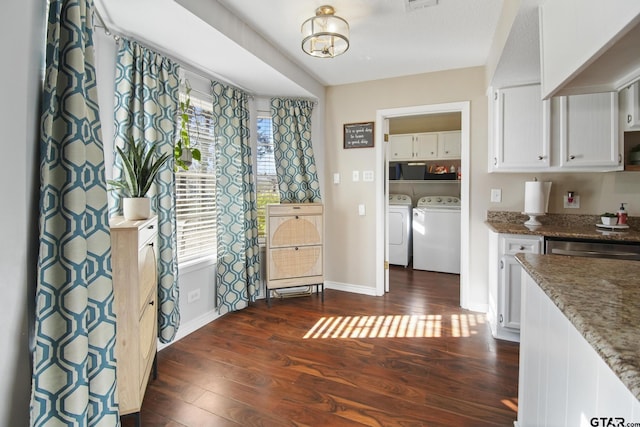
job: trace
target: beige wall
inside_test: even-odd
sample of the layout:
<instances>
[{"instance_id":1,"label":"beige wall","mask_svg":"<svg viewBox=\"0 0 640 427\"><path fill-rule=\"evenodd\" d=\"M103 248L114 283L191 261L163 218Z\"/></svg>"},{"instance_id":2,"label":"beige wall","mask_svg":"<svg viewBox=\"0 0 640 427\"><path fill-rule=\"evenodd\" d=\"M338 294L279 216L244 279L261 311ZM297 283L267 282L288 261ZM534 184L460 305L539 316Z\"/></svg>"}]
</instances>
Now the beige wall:
<instances>
[{"instance_id":1,"label":"beige wall","mask_svg":"<svg viewBox=\"0 0 640 427\"><path fill-rule=\"evenodd\" d=\"M488 174L487 169L488 116L484 68L477 67L389 79L327 88L326 97L325 150L325 190L323 197L326 207L326 281L340 284L360 286L365 289L375 289L375 195L377 190L373 182L352 182L352 171L375 170L375 149L342 149L343 123L375 121L377 110L470 100L471 104L470 160L471 171L463 171L464 178L470 179L470 284L469 307L481 307L487 304L487 278L488 272L486 210L522 211L524 182L535 177L553 182L550 203L550 212L556 213L597 214L607 210L616 210L620 202L628 202L629 215L640 216L640 172L527 174ZM581 197L581 209L563 209L562 195L570 190L576 191ZM501 188L504 196L501 203L490 203L490 188ZM366 204L367 216L358 216L358 204ZM340 173L341 184L333 184L333 173Z\"/></svg>"},{"instance_id":2,"label":"beige wall","mask_svg":"<svg viewBox=\"0 0 640 427\"><path fill-rule=\"evenodd\" d=\"M370 121L376 120L376 110L465 101L471 102L471 174L466 178L471 178L471 236L474 247L486 247L486 230L483 223L488 205L486 195L488 191L486 167L487 163L487 102L485 94L484 70L482 67L453 70L327 88L325 118L325 172L326 182L324 199L326 206L326 281L375 289L375 198L376 190L374 182L351 182L352 171L375 170L375 149L357 149L343 150L342 145L343 123ZM471 302L486 303L486 261L475 257L471 261ZM366 204L367 216L358 216L358 204ZM333 173L341 173L341 184L332 184Z\"/></svg>"}]
</instances>

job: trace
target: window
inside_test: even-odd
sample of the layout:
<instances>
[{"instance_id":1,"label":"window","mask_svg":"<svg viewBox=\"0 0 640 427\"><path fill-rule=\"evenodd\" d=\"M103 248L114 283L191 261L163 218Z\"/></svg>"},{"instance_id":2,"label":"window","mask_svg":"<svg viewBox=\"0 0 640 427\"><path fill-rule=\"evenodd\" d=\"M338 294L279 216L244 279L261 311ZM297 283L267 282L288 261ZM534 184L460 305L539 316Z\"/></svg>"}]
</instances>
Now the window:
<instances>
[{"instance_id":1,"label":"window","mask_svg":"<svg viewBox=\"0 0 640 427\"><path fill-rule=\"evenodd\" d=\"M265 238L266 223L265 219L266 213L266 205L270 203L279 203L279 196L274 156L274 151L272 127L272 121L271 116L264 113L258 113L257 120L256 177L257 186L256 191L258 218L258 235L260 240Z\"/></svg>"},{"instance_id":2,"label":"window","mask_svg":"<svg viewBox=\"0 0 640 427\"><path fill-rule=\"evenodd\" d=\"M216 220L215 197L216 193L215 170L215 138L211 105L212 100L204 95L195 96L191 91L191 105L188 111L189 119L188 127L192 144L200 150L202 155L201 161L194 161L188 170L179 169L176 173L176 198L177 252L178 262L182 263L207 258L216 258ZM181 101L186 99L185 93L180 93ZM178 114L178 130L182 123Z\"/></svg>"}]
</instances>

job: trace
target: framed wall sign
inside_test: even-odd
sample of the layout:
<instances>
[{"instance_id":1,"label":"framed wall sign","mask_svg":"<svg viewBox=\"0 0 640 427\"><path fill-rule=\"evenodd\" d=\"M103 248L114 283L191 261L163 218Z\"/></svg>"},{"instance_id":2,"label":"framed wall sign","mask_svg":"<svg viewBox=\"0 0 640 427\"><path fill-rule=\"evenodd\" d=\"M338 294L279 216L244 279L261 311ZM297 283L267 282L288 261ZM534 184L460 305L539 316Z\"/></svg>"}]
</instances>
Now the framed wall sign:
<instances>
[{"instance_id":1,"label":"framed wall sign","mask_svg":"<svg viewBox=\"0 0 640 427\"><path fill-rule=\"evenodd\" d=\"M374 147L374 122L365 122L361 123L354 123L344 124L344 149L353 148L363 148Z\"/></svg>"}]
</instances>

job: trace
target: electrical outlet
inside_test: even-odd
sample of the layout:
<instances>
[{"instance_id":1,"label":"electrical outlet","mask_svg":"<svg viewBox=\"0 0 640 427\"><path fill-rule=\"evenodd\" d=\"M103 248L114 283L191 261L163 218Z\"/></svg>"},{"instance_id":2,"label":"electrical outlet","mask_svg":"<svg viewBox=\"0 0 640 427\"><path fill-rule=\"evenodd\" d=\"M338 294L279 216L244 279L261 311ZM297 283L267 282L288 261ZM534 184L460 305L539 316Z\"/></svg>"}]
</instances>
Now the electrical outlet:
<instances>
[{"instance_id":1,"label":"electrical outlet","mask_svg":"<svg viewBox=\"0 0 640 427\"><path fill-rule=\"evenodd\" d=\"M200 288L188 292L187 297L187 303L192 303L200 299Z\"/></svg>"},{"instance_id":2,"label":"electrical outlet","mask_svg":"<svg viewBox=\"0 0 640 427\"><path fill-rule=\"evenodd\" d=\"M358 182L360 180L360 176L359 171L355 170L356 171L352 171L352 181L354 182Z\"/></svg>"},{"instance_id":3,"label":"electrical outlet","mask_svg":"<svg viewBox=\"0 0 640 427\"><path fill-rule=\"evenodd\" d=\"M570 203L569 199L570 198L566 195L563 196L564 202L564 208L574 208L576 209L580 207L580 196L576 195L574 195Z\"/></svg>"},{"instance_id":4,"label":"electrical outlet","mask_svg":"<svg viewBox=\"0 0 640 427\"><path fill-rule=\"evenodd\" d=\"M501 189L491 189L491 202L497 203L501 202L502 198L502 193Z\"/></svg>"}]
</instances>

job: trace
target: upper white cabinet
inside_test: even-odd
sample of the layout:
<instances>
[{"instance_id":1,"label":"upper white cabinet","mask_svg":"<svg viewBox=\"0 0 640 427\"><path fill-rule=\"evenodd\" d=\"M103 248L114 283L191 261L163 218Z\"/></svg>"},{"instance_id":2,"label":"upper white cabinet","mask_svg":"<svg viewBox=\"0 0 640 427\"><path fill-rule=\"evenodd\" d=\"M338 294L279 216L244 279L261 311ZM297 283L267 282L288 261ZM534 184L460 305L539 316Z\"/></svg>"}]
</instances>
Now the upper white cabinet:
<instances>
[{"instance_id":1,"label":"upper white cabinet","mask_svg":"<svg viewBox=\"0 0 640 427\"><path fill-rule=\"evenodd\" d=\"M390 161L405 161L426 160L445 159L460 158L460 149L461 131L452 131L450 132L434 132L410 134L404 134L390 135Z\"/></svg>"},{"instance_id":2,"label":"upper white cabinet","mask_svg":"<svg viewBox=\"0 0 640 427\"><path fill-rule=\"evenodd\" d=\"M637 53L637 47L640 43L640 26L637 21L640 14L640 0L617 0L613 2L594 0L564 0L562 1L545 1L540 8L540 35L542 94L545 99L553 96L591 93L617 90L640 76L640 57Z\"/></svg>"},{"instance_id":3,"label":"upper white cabinet","mask_svg":"<svg viewBox=\"0 0 640 427\"><path fill-rule=\"evenodd\" d=\"M493 134L489 152L489 172L542 172L611 171L623 169L620 147L622 140L619 130L618 92L612 92L556 97L549 100L541 100L539 84L500 89L493 92L492 115Z\"/></svg>"},{"instance_id":4,"label":"upper white cabinet","mask_svg":"<svg viewBox=\"0 0 640 427\"><path fill-rule=\"evenodd\" d=\"M559 111L560 166L567 168L609 167L613 168L622 167L622 161L619 148L618 125L618 94L615 92L569 96L560 98Z\"/></svg>"},{"instance_id":5,"label":"upper white cabinet","mask_svg":"<svg viewBox=\"0 0 640 427\"><path fill-rule=\"evenodd\" d=\"M438 132L438 157L442 159L461 159L461 131L451 131L447 132Z\"/></svg>"},{"instance_id":6,"label":"upper white cabinet","mask_svg":"<svg viewBox=\"0 0 640 427\"><path fill-rule=\"evenodd\" d=\"M550 166L549 139L549 101L541 101L540 85L526 85L500 89L493 92L494 130L494 139L490 151L490 171L518 171L544 168Z\"/></svg>"},{"instance_id":7,"label":"upper white cabinet","mask_svg":"<svg viewBox=\"0 0 640 427\"><path fill-rule=\"evenodd\" d=\"M623 110L621 113L623 117L624 129L626 131L633 131L640 130L640 80L623 89L620 93L621 97L621 103Z\"/></svg>"}]
</instances>

